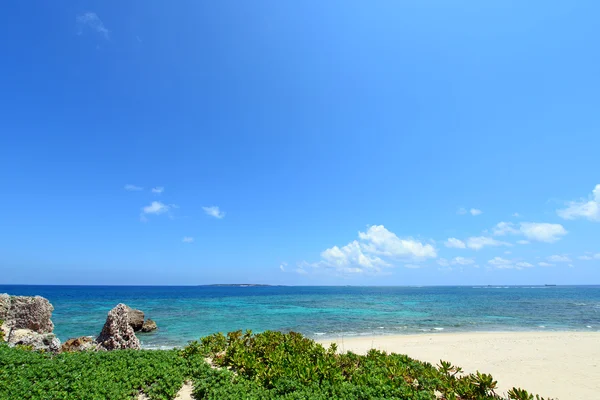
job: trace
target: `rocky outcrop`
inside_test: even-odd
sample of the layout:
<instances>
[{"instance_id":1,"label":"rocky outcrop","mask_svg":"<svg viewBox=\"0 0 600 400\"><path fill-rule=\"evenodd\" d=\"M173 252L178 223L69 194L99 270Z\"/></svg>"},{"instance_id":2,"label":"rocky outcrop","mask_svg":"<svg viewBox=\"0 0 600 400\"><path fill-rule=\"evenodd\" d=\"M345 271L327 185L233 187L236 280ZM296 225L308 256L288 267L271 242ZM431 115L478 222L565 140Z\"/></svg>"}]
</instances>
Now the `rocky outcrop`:
<instances>
[{"instance_id":1,"label":"rocky outcrop","mask_svg":"<svg viewBox=\"0 0 600 400\"><path fill-rule=\"evenodd\" d=\"M32 297L26 296L9 296L5 294L0 295L0 319L4 320L7 329L27 329L39 333L52 333L54 326L51 320L52 312L54 309L48 300L39 296Z\"/></svg>"},{"instance_id":2,"label":"rocky outcrop","mask_svg":"<svg viewBox=\"0 0 600 400\"><path fill-rule=\"evenodd\" d=\"M133 329L136 333L142 329L144 322L144 314L145 313L140 310L134 309L128 306L125 307L127 307L127 311L129 324Z\"/></svg>"},{"instance_id":3,"label":"rocky outcrop","mask_svg":"<svg viewBox=\"0 0 600 400\"><path fill-rule=\"evenodd\" d=\"M32 297L28 296L10 296L6 294L0 294L0 320L5 321L0 328L3 332L3 339L11 345L16 345L29 346L34 350L39 351L58 352L60 349L60 340L52 333L54 326L51 320L52 312L54 309L48 300L39 296Z\"/></svg>"},{"instance_id":4,"label":"rocky outcrop","mask_svg":"<svg viewBox=\"0 0 600 400\"><path fill-rule=\"evenodd\" d=\"M10 307L10 296L7 294L0 294L0 320L6 320L8 316L8 314Z\"/></svg>"},{"instance_id":5,"label":"rocky outcrop","mask_svg":"<svg viewBox=\"0 0 600 400\"><path fill-rule=\"evenodd\" d=\"M87 336L82 336L84 337L74 338L70 339L63 343L61 347L61 352L71 352L86 351L95 350L98 345L93 337Z\"/></svg>"},{"instance_id":6,"label":"rocky outcrop","mask_svg":"<svg viewBox=\"0 0 600 400\"><path fill-rule=\"evenodd\" d=\"M146 320L143 324L141 331L142 332L146 333L151 332L157 329L157 326L155 322L151 319L146 319Z\"/></svg>"},{"instance_id":7,"label":"rocky outcrop","mask_svg":"<svg viewBox=\"0 0 600 400\"><path fill-rule=\"evenodd\" d=\"M12 329L7 337L7 342L12 345L30 346L35 351L42 351L56 353L60 350L61 346L60 340L52 333L40 333L27 329Z\"/></svg>"},{"instance_id":8,"label":"rocky outcrop","mask_svg":"<svg viewBox=\"0 0 600 400\"><path fill-rule=\"evenodd\" d=\"M119 304L109 312L107 319L101 332L97 339L100 349L106 350L129 349L140 349L140 343L133 329L129 323L128 312L129 307L124 304Z\"/></svg>"}]
</instances>

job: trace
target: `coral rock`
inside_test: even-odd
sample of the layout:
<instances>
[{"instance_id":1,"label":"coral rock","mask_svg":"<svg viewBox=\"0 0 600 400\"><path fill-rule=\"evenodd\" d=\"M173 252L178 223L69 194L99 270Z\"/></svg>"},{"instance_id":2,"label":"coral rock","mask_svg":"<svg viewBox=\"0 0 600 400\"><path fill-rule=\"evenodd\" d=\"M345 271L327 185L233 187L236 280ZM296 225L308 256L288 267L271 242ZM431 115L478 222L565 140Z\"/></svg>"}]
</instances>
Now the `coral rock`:
<instances>
[{"instance_id":1,"label":"coral rock","mask_svg":"<svg viewBox=\"0 0 600 400\"><path fill-rule=\"evenodd\" d=\"M157 329L157 326L155 322L151 319L147 319L144 323L142 328L141 331L147 333L147 332L151 332Z\"/></svg>"},{"instance_id":2,"label":"coral rock","mask_svg":"<svg viewBox=\"0 0 600 400\"><path fill-rule=\"evenodd\" d=\"M52 333L39 333L29 329L12 329L8 336L7 342L12 345L31 346L32 350L37 351L43 351L56 353L60 350L61 346L60 340Z\"/></svg>"},{"instance_id":3,"label":"coral rock","mask_svg":"<svg viewBox=\"0 0 600 400\"><path fill-rule=\"evenodd\" d=\"M145 313L140 310L134 309L128 306L125 307L127 307L127 311L129 324L133 329L136 332L141 330L143 326L144 322L144 314Z\"/></svg>"},{"instance_id":4,"label":"coral rock","mask_svg":"<svg viewBox=\"0 0 600 400\"><path fill-rule=\"evenodd\" d=\"M8 314L10 309L10 296L7 294L0 294L0 320L5 320L8 318Z\"/></svg>"},{"instance_id":5,"label":"coral rock","mask_svg":"<svg viewBox=\"0 0 600 400\"><path fill-rule=\"evenodd\" d=\"M100 349L108 350L125 349L140 349L140 343L129 323L128 312L129 307L123 304L119 304L109 312L107 319L101 333L100 334L97 339Z\"/></svg>"},{"instance_id":6,"label":"coral rock","mask_svg":"<svg viewBox=\"0 0 600 400\"><path fill-rule=\"evenodd\" d=\"M14 329L28 329L38 333L52 333L54 326L51 320L52 312L54 308L47 299L39 296L32 297L28 296L10 296L3 294L0 297L0 319L4 320L7 327Z\"/></svg>"},{"instance_id":7,"label":"coral rock","mask_svg":"<svg viewBox=\"0 0 600 400\"><path fill-rule=\"evenodd\" d=\"M70 339L63 343L61 349L62 352L70 352L85 351L94 350L98 347L93 337L83 336L84 337L74 338Z\"/></svg>"}]
</instances>

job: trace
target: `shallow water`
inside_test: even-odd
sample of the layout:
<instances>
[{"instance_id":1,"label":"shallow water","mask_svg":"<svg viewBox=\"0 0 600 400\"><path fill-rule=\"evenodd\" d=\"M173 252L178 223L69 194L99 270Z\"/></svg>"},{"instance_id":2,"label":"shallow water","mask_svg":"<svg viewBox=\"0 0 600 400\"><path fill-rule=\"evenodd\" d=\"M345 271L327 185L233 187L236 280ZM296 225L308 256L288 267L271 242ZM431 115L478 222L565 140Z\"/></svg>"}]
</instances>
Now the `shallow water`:
<instances>
[{"instance_id":1,"label":"shallow water","mask_svg":"<svg viewBox=\"0 0 600 400\"><path fill-rule=\"evenodd\" d=\"M267 330L297 331L314 338L349 336L475 331L520 330L557 330L600 331L600 286L516 287L222 287L200 286L196 287L54 286L0 286L0 293L19 295L40 295L49 299L55 307L53 318L56 333L62 341L72 337L98 334L110 309L120 302L142 310L159 325L159 330L154 333L138 335L144 347L151 348L179 346L210 333L246 329L257 332Z\"/></svg>"}]
</instances>

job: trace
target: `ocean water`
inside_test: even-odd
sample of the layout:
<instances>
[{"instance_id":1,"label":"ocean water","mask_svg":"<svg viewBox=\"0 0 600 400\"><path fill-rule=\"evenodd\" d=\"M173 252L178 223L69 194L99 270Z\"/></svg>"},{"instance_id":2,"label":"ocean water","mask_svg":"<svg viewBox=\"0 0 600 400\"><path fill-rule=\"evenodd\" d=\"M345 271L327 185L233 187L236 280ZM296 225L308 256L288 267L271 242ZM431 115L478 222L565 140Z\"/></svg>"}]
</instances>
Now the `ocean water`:
<instances>
[{"instance_id":1,"label":"ocean water","mask_svg":"<svg viewBox=\"0 0 600 400\"><path fill-rule=\"evenodd\" d=\"M145 348L162 348L185 345L189 341L211 333L250 329L256 332L267 330L297 331L313 338L348 336L454 332L473 331L600 331L600 286L513 287L243 287L189 286L185 287L63 286L0 286L0 292L15 295L40 295L49 299L54 306L53 320L56 333L61 340L86 335L96 335L100 332L109 310L121 302L142 310L159 325L159 330L153 333L137 335Z\"/></svg>"}]
</instances>

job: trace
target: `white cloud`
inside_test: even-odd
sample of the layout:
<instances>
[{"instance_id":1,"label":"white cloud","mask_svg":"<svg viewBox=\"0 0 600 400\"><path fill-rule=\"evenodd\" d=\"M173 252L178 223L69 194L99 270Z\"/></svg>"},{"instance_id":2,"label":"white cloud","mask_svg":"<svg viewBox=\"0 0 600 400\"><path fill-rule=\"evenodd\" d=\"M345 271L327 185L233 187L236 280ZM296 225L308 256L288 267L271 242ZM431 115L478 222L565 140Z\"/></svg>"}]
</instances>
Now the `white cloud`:
<instances>
[{"instance_id":1,"label":"white cloud","mask_svg":"<svg viewBox=\"0 0 600 400\"><path fill-rule=\"evenodd\" d=\"M465 208L462 207L457 210L457 214L462 215L469 213L473 216L477 216L483 213L482 212L480 209L472 208L468 210Z\"/></svg>"},{"instance_id":2,"label":"white cloud","mask_svg":"<svg viewBox=\"0 0 600 400\"><path fill-rule=\"evenodd\" d=\"M497 236L503 236L509 234L519 234L520 232L519 230L514 228L514 224L510 222L499 222L493 229L493 234Z\"/></svg>"},{"instance_id":3,"label":"white cloud","mask_svg":"<svg viewBox=\"0 0 600 400\"><path fill-rule=\"evenodd\" d=\"M424 244L411 238L405 239L398 238L394 233L389 231L382 225L375 225L368 228L367 233L359 232L359 238L367 243L363 245L366 251L385 256L392 257L434 258L437 256L435 248L429 244Z\"/></svg>"},{"instance_id":4,"label":"white cloud","mask_svg":"<svg viewBox=\"0 0 600 400\"><path fill-rule=\"evenodd\" d=\"M187 237L183 237L182 242L187 243L192 243L194 242L194 238L193 237L189 237L185 236Z\"/></svg>"},{"instance_id":5,"label":"white cloud","mask_svg":"<svg viewBox=\"0 0 600 400\"><path fill-rule=\"evenodd\" d=\"M512 251L506 250L508 251L504 251L504 254L508 255L512 254Z\"/></svg>"},{"instance_id":6,"label":"white cloud","mask_svg":"<svg viewBox=\"0 0 600 400\"><path fill-rule=\"evenodd\" d=\"M171 206L158 201L153 201L150 205L143 207L141 211L140 219L143 223L147 221L147 215L158 215L170 212Z\"/></svg>"},{"instance_id":7,"label":"white cloud","mask_svg":"<svg viewBox=\"0 0 600 400\"><path fill-rule=\"evenodd\" d=\"M530 240L534 240L542 242L552 243L558 241L563 236L567 234L567 232L563 226L559 224L543 223L520 223L520 229L526 238Z\"/></svg>"},{"instance_id":8,"label":"white cloud","mask_svg":"<svg viewBox=\"0 0 600 400\"><path fill-rule=\"evenodd\" d=\"M281 271L285 272L286 271L285 267L286 268L288 264L286 262L282 262L279 267Z\"/></svg>"},{"instance_id":9,"label":"white cloud","mask_svg":"<svg viewBox=\"0 0 600 400\"><path fill-rule=\"evenodd\" d=\"M592 260L594 258L591 256L586 255L582 256L579 256L578 259L588 261L588 260Z\"/></svg>"},{"instance_id":10,"label":"white cloud","mask_svg":"<svg viewBox=\"0 0 600 400\"><path fill-rule=\"evenodd\" d=\"M153 201L150 205L142 208L142 212L145 214L153 214L157 215L162 214L169 211L170 207L170 206L166 205L161 202L157 201Z\"/></svg>"},{"instance_id":11,"label":"white cloud","mask_svg":"<svg viewBox=\"0 0 600 400\"><path fill-rule=\"evenodd\" d=\"M555 265L553 264L552 264L544 262L539 262L538 265L542 267L550 267Z\"/></svg>"},{"instance_id":12,"label":"white cloud","mask_svg":"<svg viewBox=\"0 0 600 400\"><path fill-rule=\"evenodd\" d=\"M523 245L529 244L530 242L526 240L518 240L517 243Z\"/></svg>"},{"instance_id":13,"label":"white cloud","mask_svg":"<svg viewBox=\"0 0 600 400\"><path fill-rule=\"evenodd\" d=\"M587 199L582 199L579 201L571 201L567 203L567 208L563 209L557 210L557 214L564 219L571 220L581 218L596 222L600 222L600 184L597 184L593 190L591 196Z\"/></svg>"},{"instance_id":14,"label":"white cloud","mask_svg":"<svg viewBox=\"0 0 600 400\"><path fill-rule=\"evenodd\" d=\"M437 260L438 265L445 267L447 267L451 264L450 263L447 259L443 258L441 258Z\"/></svg>"},{"instance_id":15,"label":"white cloud","mask_svg":"<svg viewBox=\"0 0 600 400\"><path fill-rule=\"evenodd\" d=\"M103 23L96 13L92 12L87 12L76 17L76 21L78 25L79 29L78 34L82 34L86 27L95 32L99 34L108 40L109 38L109 30L105 28Z\"/></svg>"},{"instance_id":16,"label":"white cloud","mask_svg":"<svg viewBox=\"0 0 600 400\"><path fill-rule=\"evenodd\" d=\"M443 267L447 267L451 265L462 265L462 266L475 264L475 260L471 258L459 257L455 257L454 259L448 260L444 258L441 258L437 260L438 265L442 266Z\"/></svg>"},{"instance_id":17,"label":"white cloud","mask_svg":"<svg viewBox=\"0 0 600 400\"><path fill-rule=\"evenodd\" d=\"M475 263L475 262L473 259L469 258L459 257L455 257L451 262L451 264L456 265L471 265Z\"/></svg>"},{"instance_id":18,"label":"white cloud","mask_svg":"<svg viewBox=\"0 0 600 400\"><path fill-rule=\"evenodd\" d=\"M431 244L424 244L411 238L401 239L382 225L369 226L367 232L358 232L358 240L353 241L342 247L334 246L325 250L321 254L321 260L315 263L303 263L303 265L309 265L313 267L331 269L338 273L379 273L382 268L397 265L399 261L405 261L404 266L408 268L415 268L419 262L429 258L437 258L437 252Z\"/></svg>"},{"instance_id":19,"label":"white cloud","mask_svg":"<svg viewBox=\"0 0 600 400\"><path fill-rule=\"evenodd\" d=\"M517 218L522 216L518 213L516 212L512 214L512 216Z\"/></svg>"},{"instance_id":20,"label":"white cloud","mask_svg":"<svg viewBox=\"0 0 600 400\"><path fill-rule=\"evenodd\" d=\"M304 269L302 268L298 268L294 271L299 274L304 275L305 275L309 273Z\"/></svg>"},{"instance_id":21,"label":"white cloud","mask_svg":"<svg viewBox=\"0 0 600 400\"><path fill-rule=\"evenodd\" d=\"M220 211L219 207L217 206L211 206L209 207L202 207L206 214L215 218L220 219L224 218L225 214L225 212Z\"/></svg>"},{"instance_id":22,"label":"white cloud","mask_svg":"<svg viewBox=\"0 0 600 400\"><path fill-rule=\"evenodd\" d=\"M456 238L450 238L446 241L445 242L445 246L451 248L463 248L463 250L466 246L466 244L462 241Z\"/></svg>"},{"instance_id":23,"label":"white cloud","mask_svg":"<svg viewBox=\"0 0 600 400\"><path fill-rule=\"evenodd\" d=\"M422 265L414 264L405 264L404 267L406 268L413 269L417 269L422 268Z\"/></svg>"},{"instance_id":24,"label":"white cloud","mask_svg":"<svg viewBox=\"0 0 600 400\"><path fill-rule=\"evenodd\" d=\"M517 262L515 265L520 268L528 268L533 267L533 265L529 263L525 262Z\"/></svg>"},{"instance_id":25,"label":"white cloud","mask_svg":"<svg viewBox=\"0 0 600 400\"><path fill-rule=\"evenodd\" d=\"M514 223L510 222L499 222L493 229L493 234L496 236L503 236L508 234L515 235L523 235L528 239L543 242L552 243L558 241L563 236L567 234L567 232L563 226L559 224L526 222L520 223L518 229ZM521 244L526 244L522 242L517 242Z\"/></svg>"},{"instance_id":26,"label":"white cloud","mask_svg":"<svg viewBox=\"0 0 600 400\"><path fill-rule=\"evenodd\" d=\"M494 257L493 259L489 260L488 259L488 263L496 268L503 269L510 269L514 268L512 261L498 257Z\"/></svg>"},{"instance_id":27,"label":"white cloud","mask_svg":"<svg viewBox=\"0 0 600 400\"><path fill-rule=\"evenodd\" d=\"M510 260L504 259L500 257L495 257L487 262L495 268L502 269L517 269L519 270L525 268L530 268L534 266L529 263L521 261L517 262Z\"/></svg>"},{"instance_id":28,"label":"white cloud","mask_svg":"<svg viewBox=\"0 0 600 400\"><path fill-rule=\"evenodd\" d=\"M143 187L135 186L137 185L128 184L124 186L124 189L127 191L142 191L143 189Z\"/></svg>"},{"instance_id":29,"label":"white cloud","mask_svg":"<svg viewBox=\"0 0 600 400\"><path fill-rule=\"evenodd\" d=\"M475 250L479 250L486 246L511 246L511 244L506 242L496 240L490 237L481 236L479 237L471 237L467 239L467 247Z\"/></svg>"},{"instance_id":30,"label":"white cloud","mask_svg":"<svg viewBox=\"0 0 600 400\"><path fill-rule=\"evenodd\" d=\"M344 267L352 265L357 265L364 268L375 268L389 265L379 257L363 253L363 249L358 241L356 240L341 248L337 246L327 249L321 253L321 256L325 262L329 265L337 267Z\"/></svg>"},{"instance_id":31,"label":"white cloud","mask_svg":"<svg viewBox=\"0 0 600 400\"><path fill-rule=\"evenodd\" d=\"M158 194L162 194L164 191L164 187L155 187L151 189L152 193Z\"/></svg>"},{"instance_id":32,"label":"white cloud","mask_svg":"<svg viewBox=\"0 0 600 400\"><path fill-rule=\"evenodd\" d=\"M571 260L569 257L562 255L554 255L547 257L547 260L551 262L557 263L564 262L571 262Z\"/></svg>"}]
</instances>

